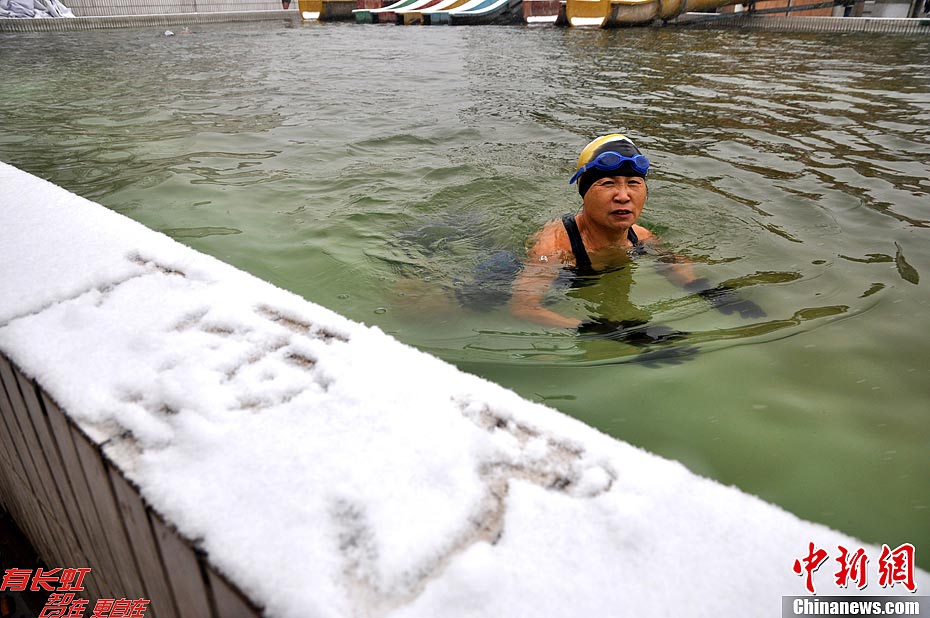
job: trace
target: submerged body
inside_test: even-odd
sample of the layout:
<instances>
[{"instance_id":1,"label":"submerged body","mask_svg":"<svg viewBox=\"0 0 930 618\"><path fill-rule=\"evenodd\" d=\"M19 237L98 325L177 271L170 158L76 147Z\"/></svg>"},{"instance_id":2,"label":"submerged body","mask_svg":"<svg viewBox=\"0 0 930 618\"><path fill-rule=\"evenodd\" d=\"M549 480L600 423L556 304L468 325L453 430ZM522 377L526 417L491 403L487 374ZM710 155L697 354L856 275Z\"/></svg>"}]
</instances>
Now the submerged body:
<instances>
[{"instance_id":1,"label":"submerged body","mask_svg":"<svg viewBox=\"0 0 930 618\"><path fill-rule=\"evenodd\" d=\"M583 325L583 320L562 315L544 306L543 299L562 269L569 267L582 274L601 272L621 267L630 261L630 255L641 245L646 246L658 242L651 231L637 223L644 209L648 192L645 176L650 163L628 138L617 133L593 140L582 153L573 182L577 180L583 203L581 212L548 222L531 241L523 271L514 283L510 307L516 316L549 326L575 328ZM686 285L696 280L689 264L676 262L669 275L679 284Z\"/></svg>"},{"instance_id":2,"label":"submerged body","mask_svg":"<svg viewBox=\"0 0 930 618\"><path fill-rule=\"evenodd\" d=\"M656 235L637 222L644 209L648 192L646 178L650 163L626 136L613 134L593 141L582 153L572 183L577 182L583 201L581 210L550 221L529 240L524 260L511 251L499 251L478 264L470 276L453 281L452 293L460 306L483 312L507 302L513 316L550 327L576 329L579 333L596 335L639 345L646 345L681 337L685 334L651 322L650 313L630 302L630 294L637 255L652 253L663 263L662 273L676 284L702 297L724 313L739 312L744 318L765 315L754 303L739 299L728 285L712 287L706 279L696 277L689 260L662 249ZM571 301L566 307L550 292L563 291L559 298Z\"/></svg>"}]
</instances>

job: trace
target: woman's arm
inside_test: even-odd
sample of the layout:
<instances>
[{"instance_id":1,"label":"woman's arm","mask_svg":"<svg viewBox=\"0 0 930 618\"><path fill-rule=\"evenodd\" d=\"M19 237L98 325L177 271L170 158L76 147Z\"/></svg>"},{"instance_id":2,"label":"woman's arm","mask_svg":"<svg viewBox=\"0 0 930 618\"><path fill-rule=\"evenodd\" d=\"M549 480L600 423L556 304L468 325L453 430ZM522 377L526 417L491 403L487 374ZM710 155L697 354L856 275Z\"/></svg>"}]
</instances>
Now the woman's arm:
<instances>
[{"instance_id":1,"label":"woman's arm","mask_svg":"<svg viewBox=\"0 0 930 618\"><path fill-rule=\"evenodd\" d=\"M669 280L690 292L702 297L718 310L725 314L738 313L745 318L765 317L766 313L760 306L750 300L739 298L734 287L725 283L713 287L709 280L703 277L697 277L690 261L687 257L662 249L657 238L647 231L648 237L639 236L653 247L663 262L671 266L662 272Z\"/></svg>"},{"instance_id":2,"label":"woman's arm","mask_svg":"<svg viewBox=\"0 0 930 618\"><path fill-rule=\"evenodd\" d=\"M690 260L685 256L671 252L662 247L660 239L653 234L647 229L636 224L634 228L639 239L659 256L662 262L669 265L669 268L663 270L662 274L673 283L685 288L694 282L699 280L695 273Z\"/></svg>"},{"instance_id":3,"label":"woman's arm","mask_svg":"<svg viewBox=\"0 0 930 618\"><path fill-rule=\"evenodd\" d=\"M558 263L554 269L550 264L529 262L525 267L513 285L513 292L510 302L510 310L515 316L547 326L570 328L575 328L582 324L580 320L561 315L542 306L543 299L558 275Z\"/></svg>"},{"instance_id":4,"label":"woman's arm","mask_svg":"<svg viewBox=\"0 0 930 618\"><path fill-rule=\"evenodd\" d=\"M530 248L525 266L513 284L513 291L510 302L510 310L515 316L547 326L574 328L580 326L581 320L567 317L545 308L541 303L564 265L565 253L560 247L561 222L550 222L540 232Z\"/></svg>"}]
</instances>

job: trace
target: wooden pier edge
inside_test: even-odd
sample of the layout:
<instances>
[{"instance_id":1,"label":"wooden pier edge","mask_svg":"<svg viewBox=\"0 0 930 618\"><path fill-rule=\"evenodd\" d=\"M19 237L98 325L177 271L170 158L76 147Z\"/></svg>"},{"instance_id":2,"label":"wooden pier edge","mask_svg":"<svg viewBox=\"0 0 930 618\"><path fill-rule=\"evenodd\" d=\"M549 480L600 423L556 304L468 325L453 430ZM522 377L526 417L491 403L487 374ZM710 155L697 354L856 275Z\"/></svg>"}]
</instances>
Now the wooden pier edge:
<instances>
[{"instance_id":1,"label":"wooden pier edge","mask_svg":"<svg viewBox=\"0 0 930 618\"><path fill-rule=\"evenodd\" d=\"M36 381L30 379L7 357L0 352L0 502L20 528L49 568L91 568L82 594L92 608L96 599L149 599L145 618L260 618L261 610L208 562L208 557L143 500L137 488L86 433L64 412Z\"/></svg>"}]
</instances>

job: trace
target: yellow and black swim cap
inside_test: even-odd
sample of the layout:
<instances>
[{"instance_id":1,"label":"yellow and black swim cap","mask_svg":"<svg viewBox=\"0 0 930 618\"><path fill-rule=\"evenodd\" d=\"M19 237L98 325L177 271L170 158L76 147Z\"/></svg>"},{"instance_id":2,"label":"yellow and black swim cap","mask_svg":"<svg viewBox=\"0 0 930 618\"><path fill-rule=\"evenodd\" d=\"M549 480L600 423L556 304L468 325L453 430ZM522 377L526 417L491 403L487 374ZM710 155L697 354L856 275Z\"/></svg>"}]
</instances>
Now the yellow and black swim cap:
<instances>
[{"instance_id":1,"label":"yellow and black swim cap","mask_svg":"<svg viewBox=\"0 0 930 618\"><path fill-rule=\"evenodd\" d=\"M579 193L583 197L592 184L601 178L614 175L646 177L650 165L648 160L628 137L622 134L608 134L595 139L585 146L580 155L576 167L576 171L569 183L578 182ZM620 156L604 156L606 153L615 153Z\"/></svg>"}]
</instances>

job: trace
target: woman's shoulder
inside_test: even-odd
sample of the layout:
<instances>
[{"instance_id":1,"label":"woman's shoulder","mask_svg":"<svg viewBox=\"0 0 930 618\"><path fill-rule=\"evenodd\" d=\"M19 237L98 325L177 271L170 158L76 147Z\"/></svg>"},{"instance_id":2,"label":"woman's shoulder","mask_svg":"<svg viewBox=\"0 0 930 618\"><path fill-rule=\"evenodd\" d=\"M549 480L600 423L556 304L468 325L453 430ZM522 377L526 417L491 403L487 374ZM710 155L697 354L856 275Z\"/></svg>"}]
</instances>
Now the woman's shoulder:
<instances>
[{"instance_id":1,"label":"woman's shoulder","mask_svg":"<svg viewBox=\"0 0 930 618\"><path fill-rule=\"evenodd\" d=\"M656 239L655 235L647 228L637 224L633 224L633 230L640 241L647 240L651 240Z\"/></svg>"},{"instance_id":2,"label":"woman's shoulder","mask_svg":"<svg viewBox=\"0 0 930 618\"><path fill-rule=\"evenodd\" d=\"M532 259L543 256L560 257L571 250L571 245L561 217L548 221L534 236L529 239L527 246L528 257Z\"/></svg>"}]
</instances>

